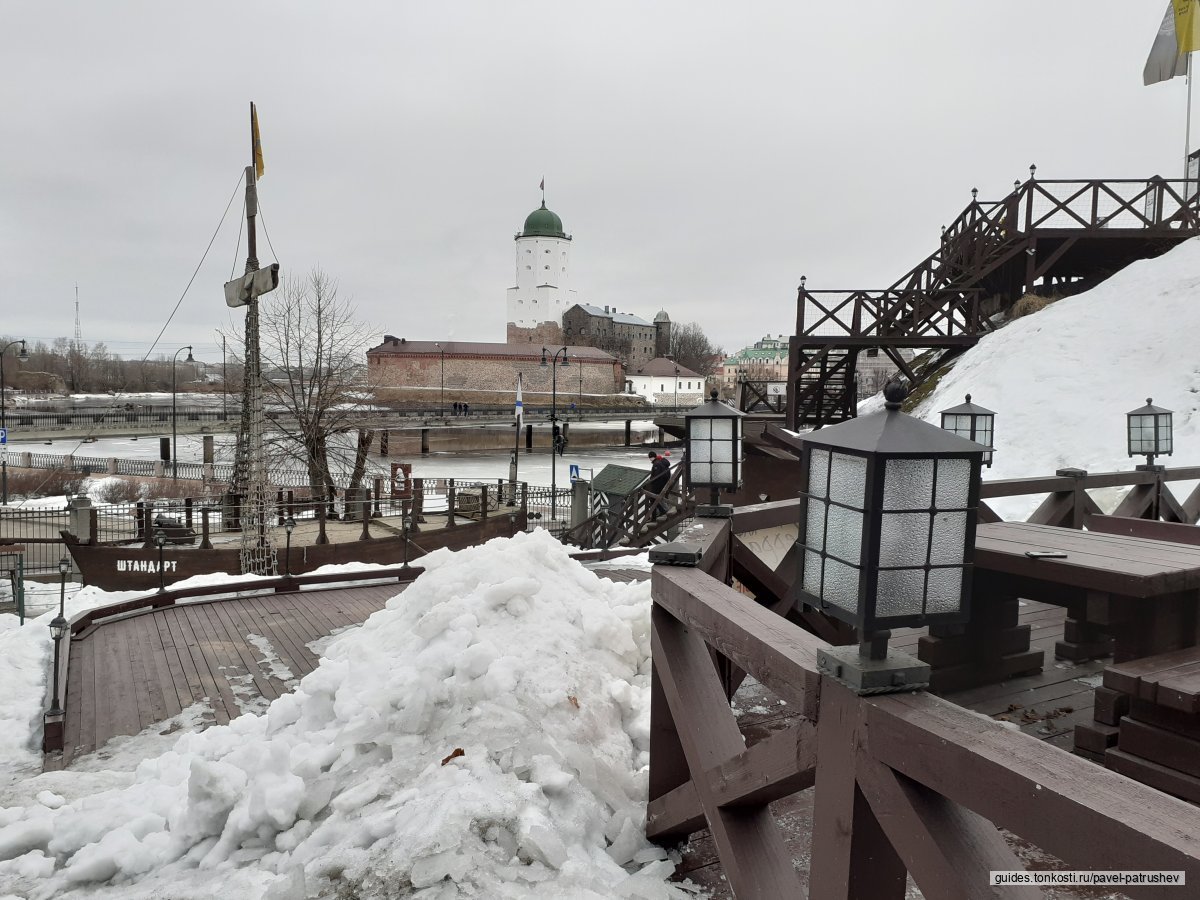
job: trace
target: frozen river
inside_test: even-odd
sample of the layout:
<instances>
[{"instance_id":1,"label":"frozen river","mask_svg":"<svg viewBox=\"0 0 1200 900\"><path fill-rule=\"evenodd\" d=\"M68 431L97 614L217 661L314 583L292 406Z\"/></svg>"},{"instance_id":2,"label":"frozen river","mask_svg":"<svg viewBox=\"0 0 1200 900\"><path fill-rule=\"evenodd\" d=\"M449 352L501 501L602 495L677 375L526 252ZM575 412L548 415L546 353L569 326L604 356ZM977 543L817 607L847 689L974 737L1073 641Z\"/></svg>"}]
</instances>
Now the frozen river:
<instances>
[{"instance_id":1,"label":"frozen river","mask_svg":"<svg viewBox=\"0 0 1200 900\"><path fill-rule=\"evenodd\" d=\"M511 451L486 450L461 452L434 452L427 454L393 454L387 458L371 453L370 466L379 473L388 472L392 462L412 463L414 477L434 477L481 480L508 477ZM48 445L43 442L12 442L8 448L10 454L23 451L107 458L138 459L158 459L159 443L156 437L140 438L102 438L84 445L75 440L64 440ZM575 452L570 449L556 460L556 480L560 485L569 482L569 465L579 465L581 477L587 479L610 462L649 470L648 446L608 448L588 447ZM518 478L531 484L546 485L551 484L551 456L547 448L538 447L531 453L520 451ZM202 462L202 435L179 435L178 452L180 462ZM217 462L232 462L232 435L215 435ZM614 443L623 440L623 425L612 427ZM635 428L642 425L651 428L653 423L635 423ZM674 451L672 458L681 457L681 451Z\"/></svg>"}]
</instances>

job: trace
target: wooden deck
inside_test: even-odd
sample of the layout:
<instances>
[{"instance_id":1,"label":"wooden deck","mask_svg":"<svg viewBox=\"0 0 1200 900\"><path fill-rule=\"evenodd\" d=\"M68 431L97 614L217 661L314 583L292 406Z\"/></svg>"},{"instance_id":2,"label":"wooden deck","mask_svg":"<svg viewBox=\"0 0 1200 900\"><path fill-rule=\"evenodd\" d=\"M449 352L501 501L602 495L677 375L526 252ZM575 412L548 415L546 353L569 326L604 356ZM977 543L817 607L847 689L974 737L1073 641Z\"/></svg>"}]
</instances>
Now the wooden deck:
<instances>
[{"instance_id":1,"label":"wooden deck","mask_svg":"<svg viewBox=\"0 0 1200 900\"><path fill-rule=\"evenodd\" d=\"M319 639L364 621L406 586L392 583L330 590L312 590L203 601L141 611L91 626L71 641L71 663L68 669L64 751L46 756L46 768L68 767L73 759L103 747L112 737L135 734L165 721L200 703L204 724L223 724L247 712L260 712L317 665L318 656L310 646Z\"/></svg>"}]
</instances>

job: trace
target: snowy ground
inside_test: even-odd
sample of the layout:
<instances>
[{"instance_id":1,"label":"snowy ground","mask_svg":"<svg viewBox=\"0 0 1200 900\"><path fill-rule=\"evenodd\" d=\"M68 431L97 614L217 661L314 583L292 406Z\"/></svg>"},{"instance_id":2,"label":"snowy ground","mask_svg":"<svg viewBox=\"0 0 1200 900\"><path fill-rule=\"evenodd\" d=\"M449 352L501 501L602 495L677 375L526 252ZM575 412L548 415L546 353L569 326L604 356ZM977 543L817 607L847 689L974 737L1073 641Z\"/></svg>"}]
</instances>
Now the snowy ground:
<instances>
[{"instance_id":1,"label":"snowy ground","mask_svg":"<svg viewBox=\"0 0 1200 900\"><path fill-rule=\"evenodd\" d=\"M110 747L109 760L91 764L100 771L75 770L12 778L0 797L0 890L20 897L175 898L232 897L609 898L686 897L691 891L666 881L675 866L643 834L649 730L649 586L604 580L569 558L565 548L540 530L454 553L442 550L426 557L427 573L364 625L331 640L319 667L265 712L197 733L188 731L204 710L189 709L176 721ZM34 757L30 747L44 694L44 682L21 687L36 703L12 714L1 734L24 736L3 758ZM34 683L46 671L46 640L13 635L0 632L0 661L22 646L26 655L13 669ZM42 621L19 630L48 631Z\"/></svg>"}]
</instances>

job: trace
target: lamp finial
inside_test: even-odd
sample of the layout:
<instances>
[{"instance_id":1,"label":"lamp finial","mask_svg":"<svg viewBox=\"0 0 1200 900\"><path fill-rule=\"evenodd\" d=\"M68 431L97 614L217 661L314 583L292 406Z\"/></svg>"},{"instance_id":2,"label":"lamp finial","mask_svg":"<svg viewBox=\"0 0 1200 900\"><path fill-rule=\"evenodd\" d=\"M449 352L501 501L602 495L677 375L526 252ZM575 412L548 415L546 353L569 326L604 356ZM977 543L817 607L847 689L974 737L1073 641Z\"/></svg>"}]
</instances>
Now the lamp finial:
<instances>
[{"instance_id":1,"label":"lamp finial","mask_svg":"<svg viewBox=\"0 0 1200 900\"><path fill-rule=\"evenodd\" d=\"M906 388L900 381L891 381L884 387L885 407L889 410L899 410L903 402L909 394Z\"/></svg>"},{"instance_id":2,"label":"lamp finial","mask_svg":"<svg viewBox=\"0 0 1200 900\"><path fill-rule=\"evenodd\" d=\"M1151 406L1152 404L1152 398L1148 397L1146 401L1147 406Z\"/></svg>"},{"instance_id":3,"label":"lamp finial","mask_svg":"<svg viewBox=\"0 0 1200 900\"><path fill-rule=\"evenodd\" d=\"M710 392L710 399L713 401L717 401L719 396L717 388L713 388Z\"/></svg>"},{"instance_id":4,"label":"lamp finial","mask_svg":"<svg viewBox=\"0 0 1200 900\"><path fill-rule=\"evenodd\" d=\"M966 401L967 405L971 403L971 395L972 394L968 393L965 396Z\"/></svg>"}]
</instances>

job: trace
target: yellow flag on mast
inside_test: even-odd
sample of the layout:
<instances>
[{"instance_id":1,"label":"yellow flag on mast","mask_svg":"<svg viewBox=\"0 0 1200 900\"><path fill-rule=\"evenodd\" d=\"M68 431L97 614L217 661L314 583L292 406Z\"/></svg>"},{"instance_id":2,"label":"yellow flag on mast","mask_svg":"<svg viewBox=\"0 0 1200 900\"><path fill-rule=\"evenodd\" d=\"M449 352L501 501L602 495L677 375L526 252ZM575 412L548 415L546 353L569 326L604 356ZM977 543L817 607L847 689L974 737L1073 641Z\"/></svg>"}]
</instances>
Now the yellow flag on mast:
<instances>
[{"instance_id":1,"label":"yellow flag on mast","mask_svg":"<svg viewBox=\"0 0 1200 900\"><path fill-rule=\"evenodd\" d=\"M1184 54L1200 49L1200 12L1197 8L1200 4L1200 0L1172 0L1172 4L1175 26L1175 33L1178 52Z\"/></svg>"},{"instance_id":2,"label":"yellow flag on mast","mask_svg":"<svg viewBox=\"0 0 1200 900\"><path fill-rule=\"evenodd\" d=\"M255 104L251 101L252 154L253 152L253 162L256 174L256 178L260 178L264 175L265 168L261 144L257 114Z\"/></svg>"}]
</instances>

